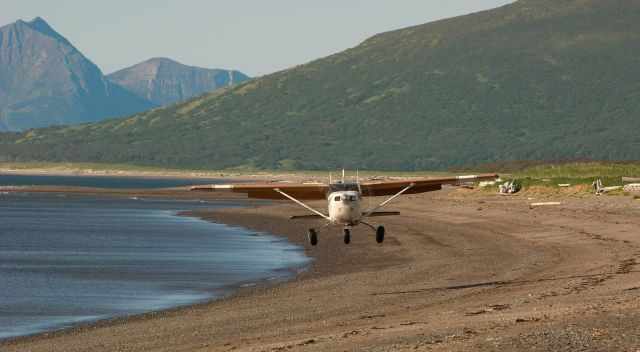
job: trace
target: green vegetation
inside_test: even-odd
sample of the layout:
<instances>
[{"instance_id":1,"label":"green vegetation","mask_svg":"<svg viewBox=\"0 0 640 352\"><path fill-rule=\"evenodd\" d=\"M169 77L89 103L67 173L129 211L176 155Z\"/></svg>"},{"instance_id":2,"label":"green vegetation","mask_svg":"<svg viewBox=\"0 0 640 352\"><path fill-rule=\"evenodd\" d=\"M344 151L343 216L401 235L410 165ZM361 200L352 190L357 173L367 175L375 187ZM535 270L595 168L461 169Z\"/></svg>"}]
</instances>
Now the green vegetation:
<instances>
[{"instance_id":1,"label":"green vegetation","mask_svg":"<svg viewBox=\"0 0 640 352\"><path fill-rule=\"evenodd\" d=\"M101 123L34 130L24 134L0 134L0 161L43 161L120 163L167 168L209 169L291 169L324 170L341 168L379 170L435 170L507 160L640 160L640 86L636 77L640 77L640 3L623 0L522 0L502 8L377 35L354 48L335 55L204 96L187 103Z\"/></svg>"},{"instance_id":2,"label":"green vegetation","mask_svg":"<svg viewBox=\"0 0 640 352\"><path fill-rule=\"evenodd\" d=\"M640 163L586 162L576 162L572 163L546 164L528 167L515 172L511 172L505 176L509 179L516 179L520 181L525 188L533 186L545 186L555 188L559 188L559 184L569 184L573 186L582 185L590 185L597 179L601 179L605 186L609 186L622 185L622 177L640 177Z\"/></svg>"},{"instance_id":3,"label":"green vegetation","mask_svg":"<svg viewBox=\"0 0 640 352\"><path fill-rule=\"evenodd\" d=\"M575 178L614 178L631 177L636 175L640 175L640 163L623 163L589 162L581 162L579 163L572 163L541 165L528 168L517 173L518 177L545 178L566 178L570 179Z\"/></svg>"}]
</instances>

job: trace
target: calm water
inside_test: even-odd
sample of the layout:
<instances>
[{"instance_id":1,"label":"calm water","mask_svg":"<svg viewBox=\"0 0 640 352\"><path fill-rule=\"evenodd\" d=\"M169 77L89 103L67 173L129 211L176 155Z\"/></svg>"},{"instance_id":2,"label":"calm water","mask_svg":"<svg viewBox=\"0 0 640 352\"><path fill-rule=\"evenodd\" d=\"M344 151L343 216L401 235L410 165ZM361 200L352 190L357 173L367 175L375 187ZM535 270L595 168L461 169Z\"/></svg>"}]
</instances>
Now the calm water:
<instances>
[{"instance_id":1,"label":"calm water","mask_svg":"<svg viewBox=\"0 0 640 352\"><path fill-rule=\"evenodd\" d=\"M292 276L291 267L300 270L309 263L301 249L279 238L187 217L175 216L178 211L200 208L240 206L240 203L128 199L122 199L50 195L0 194L0 339L71 326L74 323L139 313L198 302L228 294L233 287L251 284L259 280L282 280Z\"/></svg>"},{"instance_id":2,"label":"calm water","mask_svg":"<svg viewBox=\"0 0 640 352\"><path fill-rule=\"evenodd\" d=\"M100 176L61 176L39 175L4 175L0 174L0 186L40 186L44 185L53 186L71 186L101 188L123 188L136 189L159 188L165 188L196 185L201 184L214 184L224 182L219 179L191 179L167 178L118 177Z\"/></svg>"}]
</instances>

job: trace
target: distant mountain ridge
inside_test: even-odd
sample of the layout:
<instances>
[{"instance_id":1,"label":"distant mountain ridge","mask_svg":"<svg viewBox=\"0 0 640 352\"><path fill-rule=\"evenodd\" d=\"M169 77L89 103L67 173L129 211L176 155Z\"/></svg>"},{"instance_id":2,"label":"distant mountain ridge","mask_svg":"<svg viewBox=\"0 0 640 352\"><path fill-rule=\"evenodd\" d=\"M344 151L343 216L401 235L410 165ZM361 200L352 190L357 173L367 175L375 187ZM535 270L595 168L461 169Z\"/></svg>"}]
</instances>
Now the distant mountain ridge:
<instances>
[{"instance_id":1,"label":"distant mountain ridge","mask_svg":"<svg viewBox=\"0 0 640 352\"><path fill-rule=\"evenodd\" d=\"M106 80L98 67L85 57L65 38L50 27L43 19L39 17L30 22L20 21L0 28L0 130L16 130L60 124L66 124L97 121L108 117L123 116L150 109L155 105Z\"/></svg>"},{"instance_id":2,"label":"distant mountain ridge","mask_svg":"<svg viewBox=\"0 0 640 352\"><path fill-rule=\"evenodd\" d=\"M148 100L158 105L165 106L213 91L219 88L225 87L246 81L249 77L238 71L233 70L209 69L185 65L167 58L154 58L125 69L120 70L107 76L110 81L127 89L140 97Z\"/></svg>"},{"instance_id":3,"label":"distant mountain ridge","mask_svg":"<svg viewBox=\"0 0 640 352\"><path fill-rule=\"evenodd\" d=\"M186 66L169 59L153 59L105 77L99 68L72 45L70 41L54 30L44 19L38 17L29 23L21 20L0 28L0 131L16 131L47 126L100 121L107 118L127 116L156 107L167 105L247 80L247 76L238 71L212 70Z\"/></svg>"},{"instance_id":4,"label":"distant mountain ridge","mask_svg":"<svg viewBox=\"0 0 640 352\"><path fill-rule=\"evenodd\" d=\"M117 119L80 127L37 130L31 133L0 136L0 160L83 161L217 169L229 167L325 169L338 168L426 170L510 160L640 160L640 64L640 1L618 0L522 0L499 8L376 35L354 48L300 66L245 82L229 89L217 91L182 104L142 113L127 119Z\"/></svg>"}]
</instances>

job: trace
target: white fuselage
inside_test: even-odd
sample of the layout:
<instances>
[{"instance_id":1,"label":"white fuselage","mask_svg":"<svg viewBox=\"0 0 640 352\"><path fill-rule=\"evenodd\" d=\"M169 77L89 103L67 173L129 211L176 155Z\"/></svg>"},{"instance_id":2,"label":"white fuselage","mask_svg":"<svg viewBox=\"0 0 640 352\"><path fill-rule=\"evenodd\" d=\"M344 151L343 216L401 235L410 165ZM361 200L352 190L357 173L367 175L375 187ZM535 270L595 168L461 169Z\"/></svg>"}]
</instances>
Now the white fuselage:
<instances>
[{"instance_id":1,"label":"white fuselage","mask_svg":"<svg viewBox=\"0 0 640 352\"><path fill-rule=\"evenodd\" d=\"M342 225L351 226L357 225L362 220L361 196L358 191L338 191L330 194L328 198L328 211L331 222Z\"/></svg>"}]
</instances>

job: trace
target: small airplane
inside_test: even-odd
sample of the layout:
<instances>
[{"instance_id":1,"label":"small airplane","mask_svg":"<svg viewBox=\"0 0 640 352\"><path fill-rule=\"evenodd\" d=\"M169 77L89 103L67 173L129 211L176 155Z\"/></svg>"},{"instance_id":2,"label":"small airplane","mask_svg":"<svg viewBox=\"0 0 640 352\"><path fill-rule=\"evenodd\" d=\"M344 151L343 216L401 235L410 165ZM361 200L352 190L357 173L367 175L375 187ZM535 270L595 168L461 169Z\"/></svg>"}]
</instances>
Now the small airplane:
<instances>
[{"instance_id":1,"label":"small airplane","mask_svg":"<svg viewBox=\"0 0 640 352\"><path fill-rule=\"evenodd\" d=\"M256 183L192 186L190 191L227 191L246 194L249 198L277 200L289 200L310 211L312 215L290 216L292 220L307 219L323 219L327 221L325 227L332 226L343 226L344 244L349 244L351 240L351 232L352 228L361 224L370 228L375 232L377 243L383 243L385 236L385 226L376 227L363 220L368 218L401 215L396 211L378 211L403 194L416 194L441 190L443 185L459 185L484 181L492 181L497 179L499 175L491 174L448 177L438 178L420 178L401 180L359 182L357 175L355 182L346 182L343 169L342 179L333 183L330 176L328 184L322 183ZM377 197L380 196L391 196L372 208L365 210L362 204L363 197ZM328 215L304 203L303 200L328 200ZM318 242L318 231L311 227L308 231L308 240L312 246L316 246Z\"/></svg>"}]
</instances>

